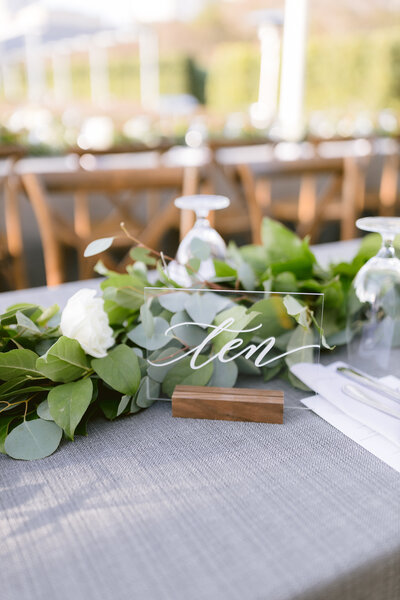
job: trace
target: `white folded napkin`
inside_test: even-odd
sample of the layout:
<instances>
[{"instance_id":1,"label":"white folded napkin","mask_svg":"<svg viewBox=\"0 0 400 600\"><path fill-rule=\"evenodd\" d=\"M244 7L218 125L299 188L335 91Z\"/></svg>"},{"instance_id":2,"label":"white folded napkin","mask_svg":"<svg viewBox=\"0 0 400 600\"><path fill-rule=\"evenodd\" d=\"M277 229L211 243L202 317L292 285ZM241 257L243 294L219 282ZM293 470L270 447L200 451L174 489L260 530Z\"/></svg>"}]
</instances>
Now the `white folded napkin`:
<instances>
[{"instance_id":1,"label":"white folded napkin","mask_svg":"<svg viewBox=\"0 0 400 600\"><path fill-rule=\"evenodd\" d=\"M400 473L400 419L393 417L350 397L342 391L342 387L351 383L348 379L336 372L337 367L344 365L337 361L327 367L305 363L298 363L291 368L292 372L302 381L318 394L304 399L303 403L331 424ZM399 404L366 388L365 392L371 397L384 401L385 405L399 408ZM394 377L389 377L381 380L388 386L394 389L400 386L400 381ZM363 390L363 386L356 385L358 389Z\"/></svg>"}]
</instances>

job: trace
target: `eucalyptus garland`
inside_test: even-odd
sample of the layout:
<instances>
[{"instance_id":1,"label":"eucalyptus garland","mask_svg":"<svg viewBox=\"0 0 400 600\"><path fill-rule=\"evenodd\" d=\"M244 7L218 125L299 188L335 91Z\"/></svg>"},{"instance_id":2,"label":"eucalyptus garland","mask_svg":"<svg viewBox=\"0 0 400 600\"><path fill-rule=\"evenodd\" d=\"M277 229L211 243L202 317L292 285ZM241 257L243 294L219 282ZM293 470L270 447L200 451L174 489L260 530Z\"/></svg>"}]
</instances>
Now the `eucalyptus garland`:
<instances>
[{"instance_id":1,"label":"eucalyptus garland","mask_svg":"<svg viewBox=\"0 0 400 600\"><path fill-rule=\"evenodd\" d=\"M281 360L272 368L256 369L243 359L222 374L211 365L197 374L189 373L184 360L168 370L153 372L144 357L148 351L154 360L165 351L157 328L169 326L179 313L191 321L196 321L195 296L186 296L178 283L169 277L164 256L138 244L130 252L132 262L123 274L107 270L101 262L95 269L105 277L100 285L103 299L94 298L94 290L82 290L70 300L61 316L58 306L47 308L27 303L11 306L0 318L0 452L17 459L39 459L54 453L62 439L73 440L76 435L86 435L88 422L99 414L110 420L139 412L154 403L147 393L150 384L153 398L159 394L170 395L177 383L212 384L224 381L234 386L238 372L250 373L267 379L286 376L294 386L300 384L288 370L288 361ZM262 244L238 247L230 242L226 262L213 260L215 275L207 282L195 277L202 262L209 259L209 248L198 239L192 246L193 258L186 267L195 285L214 290L253 290L288 293L283 301L294 322L289 331L279 333L281 350L289 347L295 335L312 335L319 326L314 317L313 296L302 303L289 296L293 292L324 293L324 346L328 348L345 343L346 300L350 282L363 263L375 253L379 242L376 236L367 236L353 262L333 265L326 269L319 265L306 240L302 240L280 223L265 218L262 224ZM270 307L262 301L255 306L246 293L234 307L222 306L212 314L215 323L223 311L232 311L247 324L256 314L271 320ZM151 285L160 290L156 314L149 313L143 290ZM88 254L104 251L112 242L112 238L94 242ZM159 275L155 284L148 281L149 271ZM171 296L163 296L162 290L177 291Z\"/></svg>"}]
</instances>

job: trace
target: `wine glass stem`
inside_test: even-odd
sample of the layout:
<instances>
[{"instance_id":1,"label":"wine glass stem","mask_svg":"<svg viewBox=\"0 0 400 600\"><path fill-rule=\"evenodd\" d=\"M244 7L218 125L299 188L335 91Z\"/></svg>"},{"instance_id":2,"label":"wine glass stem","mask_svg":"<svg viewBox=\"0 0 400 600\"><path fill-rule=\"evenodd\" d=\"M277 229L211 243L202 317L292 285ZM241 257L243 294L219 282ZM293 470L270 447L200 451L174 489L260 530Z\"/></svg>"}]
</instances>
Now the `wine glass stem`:
<instances>
[{"instance_id":1,"label":"wine glass stem","mask_svg":"<svg viewBox=\"0 0 400 600\"><path fill-rule=\"evenodd\" d=\"M382 236L383 242L381 248L378 253L378 257L385 258L394 258L395 256L395 252L393 244L395 235L386 234Z\"/></svg>"}]
</instances>

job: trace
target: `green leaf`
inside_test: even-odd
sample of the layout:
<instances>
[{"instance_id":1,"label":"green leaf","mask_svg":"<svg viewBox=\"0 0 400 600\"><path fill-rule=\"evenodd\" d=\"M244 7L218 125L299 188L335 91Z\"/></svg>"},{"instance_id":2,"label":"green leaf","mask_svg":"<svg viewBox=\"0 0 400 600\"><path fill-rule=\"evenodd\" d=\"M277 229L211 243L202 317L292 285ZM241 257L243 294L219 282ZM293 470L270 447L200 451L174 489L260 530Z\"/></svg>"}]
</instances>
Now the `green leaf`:
<instances>
[{"instance_id":1,"label":"green leaf","mask_svg":"<svg viewBox=\"0 0 400 600\"><path fill-rule=\"evenodd\" d=\"M295 275L290 272L282 272L275 277L273 281L273 290L279 292L296 292L298 287L297 281Z\"/></svg>"},{"instance_id":2,"label":"green leaf","mask_svg":"<svg viewBox=\"0 0 400 600\"><path fill-rule=\"evenodd\" d=\"M229 278L236 279L237 275L237 271L231 266L224 262L216 259L214 259L213 264L214 262L215 273L217 278Z\"/></svg>"},{"instance_id":3,"label":"green leaf","mask_svg":"<svg viewBox=\"0 0 400 600\"><path fill-rule=\"evenodd\" d=\"M26 376L36 377L40 376L36 366L38 355L32 351L27 349L16 349L6 352L0 353L0 380L7 381L22 376L28 377Z\"/></svg>"},{"instance_id":4,"label":"green leaf","mask_svg":"<svg viewBox=\"0 0 400 600\"><path fill-rule=\"evenodd\" d=\"M189 294L185 302L185 310L193 321L197 323L203 323L205 327L213 322L216 315L226 307L232 304L231 300L225 296L216 293L205 291L207 292L201 293L197 292Z\"/></svg>"},{"instance_id":5,"label":"green leaf","mask_svg":"<svg viewBox=\"0 0 400 600\"><path fill-rule=\"evenodd\" d=\"M238 373L238 366L233 362L223 363L217 359L213 361L213 372L210 380L208 384L209 386L220 387L234 387L237 379Z\"/></svg>"},{"instance_id":6,"label":"green leaf","mask_svg":"<svg viewBox=\"0 0 400 600\"><path fill-rule=\"evenodd\" d=\"M206 242L199 238L193 237L190 243L190 250L194 257L200 260L207 260L209 257L211 252L210 245L206 243Z\"/></svg>"},{"instance_id":7,"label":"green leaf","mask_svg":"<svg viewBox=\"0 0 400 600\"><path fill-rule=\"evenodd\" d=\"M27 316L30 317L37 313L41 313L41 308L37 305L26 303L21 303L10 306L7 311L0 316L0 321L1 325L5 326L17 323L16 322L16 313L21 312Z\"/></svg>"},{"instance_id":8,"label":"green leaf","mask_svg":"<svg viewBox=\"0 0 400 600\"><path fill-rule=\"evenodd\" d=\"M13 458L24 460L31 460L40 459L48 456L54 452L58 447L62 437L62 429L56 423L39 419L29 421L25 421L16 427L10 432L5 441L4 448L6 453Z\"/></svg>"},{"instance_id":9,"label":"green leaf","mask_svg":"<svg viewBox=\"0 0 400 600\"><path fill-rule=\"evenodd\" d=\"M37 359L36 366L39 371L52 381L65 383L73 381L83 376L90 368L89 361L80 345L77 341L62 335L53 346L49 349L45 355Z\"/></svg>"},{"instance_id":10,"label":"green leaf","mask_svg":"<svg viewBox=\"0 0 400 600\"><path fill-rule=\"evenodd\" d=\"M114 302L120 307L129 309L130 311L138 310L143 303L143 289L144 285L141 281L142 288L138 287L124 287L118 288L109 286L104 290L103 295L104 300Z\"/></svg>"},{"instance_id":11,"label":"green leaf","mask_svg":"<svg viewBox=\"0 0 400 600\"><path fill-rule=\"evenodd\" d=\"M89 244L86 248L84 252L84 257L90 257L105 251L106 250L111 247L115 238L113 237L105 237L107 238L102 238L95 240Z\"/></svg>"},{"instance_id":12,"label":"green leaf","mask_svg":"<svg viewBox=\"0 0 400 600\"><path fill-rule=\"evenodd\" d=\"M54 421L54 420L50 413L49 409L48 400L46 399L37 406L37 413L40 418L44 420Z\"/></svg>"},{"instance_id":13,"label":"green leaf","mask_svg":"<svg viewBox=\"0 0 400 600\"><path fill-rule=\"evenodd\" d=\"M151 406L159 395L160 388L160 384L154 381L147 376L142 380L134 401L136 406L140 408L147 408Z\"/></svg>"},{"instance_id":14,"label":"green leaf","mask_svg":"<svg viewBox=\"0 0 400 600\"><path fill-rule=\"evenodd\" d=\"M174 291L173 292L160 290L160 295L157 297L159 302L162 307L171 312L175 313L183 310L188 296L187 292Z\"/></svg>"},{"instance_id":15,"label":"green leaf","mask_svg":"<svg viewBox=\"0 0 400 600\"><path fill-rule=\"evenodd\" d=\"M140 308L140 315L143 326L144 331L147 337L150 338L154 335L154 318L149 307L147 303L144 303Z\"/></svg>"},{"instance_id":16,"label":"green leaf","mask_svg":"<svg viewBox=\"0 0 400 600\"><path fill-rule=\"evenodd\" d=\"M177 358L179 351L182 355L184 350L179 350L177 344L179 344L175 341L167 347L160 351L154 352L149 356L149 360L154 363L161 365L159 366L149 365L147 371L148 375L155 381L161 384L166 375L173 367L174 363L167 365L163 366L163 361L169 359L173 357Z\"/></svg>"},{"instance_id":17,"label":"green leaf","mask_svg":"<svg viewBox=\"0 0 400 600\"><path fill-rule=\"evenodd\" d=\"M213 373L213 364L212 362L199 369L193 370L190 365L191 357L186 357L173 366L173 367L167 374L163 382L162 387L163 392L168 396L171 397L176 385L207 385ZM199 356L196 361L196 364L203 364L208 358L204 356Z\"/></svg>"},{"instance_id":18,"label":"green leaf","mask_svg":"<svg viewBox=\"0 0 400 600\"><path fill-rule=\"evenodd\" d=\"M177 326L170 332L185 345L191 348L199 345L207 336L207 331L204 329L194 324L186 311L182 311L175 314L171 319L170 326ZM179 325L183 323L191 323L188 325Z\"/></svg>"},{"instance_id":19,"label":"green leaf","mask_svg":"<svg viewBox=\"0 0 400 600\"><path fill-rule=\"evenodd\" d=\"M294 317L297 323L303 327L308 328L311 321L311 318L309 308L305 305L302 304L296 299L292 296L286 295L283 300L286 309L289 315Z\"/></svg>"},{"instance_id":20,"label":"green leaf","mask_svg":"<svg viewBox=\"0 0 400 600\"><path fill-rule=\"evenodd\" d=\"M298 325L290 337L287 347L288 352L293 350L297 350L290 354L285 357L285 362L289 367L300 362L313 362L314 352L314 348L305 348L298 350L300 348L304 346L310 345L315 343L313 331L309 328L305 328L301 325Z\"/></svg>"},{"instance_id":21,"label":"green leaf","mask_svg":"<svg viewBox=\"0 0 400 600\"><path fill-rule=\"evenodd\" d=\"M238 267L238 277L242 284L245 290L254 290L256 286L256 279L255 274L253 270L249 264L243 261Z\"/></svg>"},{"instance_id":22,"label":"green leaf","mask_svg":"<svg viewBox=\"0 0 400 600\"><path fill-rule=\"evenodd\" d=\"M10 426L10 425L15 418L15 414L14 416L9 416L1 415L0 418L0 453L5 454L5 450L4 445L6 437L7 437Z\"/></svg>"},{"instance_id":23,"label":"green leaf","mask_svg":"<svg viewBox=\"0 0 400 600\"><path fill-rule=\"evenodd\" d=\"M263 339L266 339L272 336L274 337L278 337L287 331L294 328L295 324L295 320L289 316L283 302L282 296L276 295L271 295L270 297L259 301L249 308L249 313L256 312L261 314L252 324L253 325L261 324L262 326L257 332L257 336Z\"/></svg>"},{"instance_id":24,"label":"green leaf","mask_svg":"<svg viewBox=\"0 0 400 600\"><path fill-rule=\"evenodd\" d=\"M254 362L241 356L234 360L238 367L240 373L245 375L258 376L260 375L260 369L254 365Z\"/></svg>"},{"instance_id":25,"label":"green leaf","mask_svg":"<svg viewBox=\"0 0 400 600\"><path fill-rule=\"evenodd\" d=\"M271 270L273 275L277 275L282 272L287 271L293 272L300 279L305 279L312 276L313 265L316 261L315 257L311 251L306 240L302 240L295 234L283 225L278 222L264 217L262 224L261 233L263 245L267 253L267 262L271 264Z\"/></svg>"},{"instance_id":26,"label":"green leaf","mask_svg":"<svg viewBox=\"0 0 400 600\"><path fill-rule=\"evenodd\" d=\"M265 382L268 382L279 374L282 368L282 365L280 361L278 362L280 363L275 365L270 368L264 367L262 368L263 374L263 378ZM274 363L271 364L274 365Z\"/></svg>"},{"instance_id":27,"label":"green leaf","mask_svg":"<svg viewBox=\"0 0 400 600\"><path fill-rule=\"evenodd\" d=\"M149 350L154 350L162 348L173 338L170 332L167 336L165 333L169 326L168 322L164 319L160 317L154 317L154 331L152 336L148 337L143 324L138 325L127 333L128 338L136 344Z\"/></svg>"},{"instance_id":28,"label":"green leaf","mask_svg":"<svg viewBox=\"0 0 400 600\"><path fill-rule=\"evenodd\" d=\"M254 272L260 275L265 272L266 267L267 263L267 255L266 251L264 247L260 245L244 245L239 248L240 255L245 262L250 265Z\"/></svg>"},{"instance_id":29,"label":"green leaf","mask_svg":"<svg viewBox=\"0 0 400 600\"><path fill-rule=\"evenodd\" d=\"M59 312L59 307L56 303L50 307L46 308L42 313L37 319L37 323L41 325L45 325L51 319Z\"/></svg>"},{"instance_id":30,"label":"green leaf","mask_svg":"<svg viewBox=\"0 0 400 600\"><path fill-rule=\"evenodd\" d=\"M73 440L75 429L86 411L91 401L93 389L93 385L91 379L87 378L78 381L57 386L52 389L48 395L48 404L50 414L56 423L62 428L69 439Z\"/></svg>"},{"instance_id":31,"label":"green leaf","mask_svg":"<svg viewBox=\"0 0 400 600\"><path fill-rule=\"evenodd\" d=\"M34 334L41 334L40 330L34 322L20 311L17 311L16 316L17 323L18 325L29 333Z\"/></svg>"},{"instance_id":32,"label":"green leaf","mask_svg":"<svg viewBox=\"0 0 400 600\"><path fill-rule=\"evenodd\" d=\"M229 329L236 330L242 330L254 327L253 326L253 322L259 314L258 312L248 312L244 306L237 305L218 314L214 321L214 325L219 325L227 319L232 318L234 319L232 324ZM251 338L255 335L259 335L258 329L256 332L251 332L243 334L240 334L235 331L221 331L213 340L213 346L216 353L222 349L222 347L230 341L239 337L244 340Z\"/></svg>"},{"instance_id":33,"label":"green leaf","mask_svg":"<svg viewBox=\"0 0 400 600\"><path fill-rule=\"evenodd\" d=\"M108 353L106 357L92 360L92 367L102 380L106 382L109 386L123 394L133 396L136 392L139 386L140 380L140 370L137 356L133 350L124 344L120 344Z\"/></svg>"},{"instance_id":34,"label":"green leaf","mask_svg":"<svg viewBox=\"0 0 400 600\"><path fill-rule=\"evenodd\" d=\"M197 273L199 269L201 264L201 260L199 258L193 257L188 260L186 267L186 269L189 275L193 273Z\"/></svg>"},{"instance_id":35,"label":"green leaf","mask_svg":"<svg viewBox=\"0 0 400 600\"><path fill-rule=\"evenodd\" d=\"M110 420L113 420L122 414L122 413L126 408L129 403L131 396L129 395L125 395L121 396L121 394L114 390L104 386L104 393L100 397L100 407L105 417Z\"/></svg>"},{"instance_id":36,"label":"green leaf","mask_svg":"<svg viewBox=\"0 0 400 600\"><path fill-rule=\"evenodd\" d=\"M139 261L151 266L154 266L156 263L156 258L152 257L149 249L140 246L136 246L130 250L130 257L135 261Z\"/></svg>"}]
</instances>

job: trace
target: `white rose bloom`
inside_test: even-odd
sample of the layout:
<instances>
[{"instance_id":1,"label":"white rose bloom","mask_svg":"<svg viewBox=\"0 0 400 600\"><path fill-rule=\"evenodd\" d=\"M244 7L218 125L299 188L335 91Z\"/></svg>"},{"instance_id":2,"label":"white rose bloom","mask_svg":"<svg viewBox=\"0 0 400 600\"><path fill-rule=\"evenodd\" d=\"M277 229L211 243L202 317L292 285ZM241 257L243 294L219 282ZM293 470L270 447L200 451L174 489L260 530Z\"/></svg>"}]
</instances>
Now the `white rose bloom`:
<instances>
[{"instance_id":1,"label":"white rose bloom","mask_svg":"<svg viewBox=\"0 0 400 600\"><path fill-rule=\"evenodd\" d=\"M96 297L96 291L92 289L84 288L75 293L68 301L62 313L60 327L62 334L78 341L85 352L93 357L100 358L107 355L107 350L115 343L113 337L113 331L109 325L108 317L104 309L104 302L102 298Z\"/></svg>"}]
</instances>

